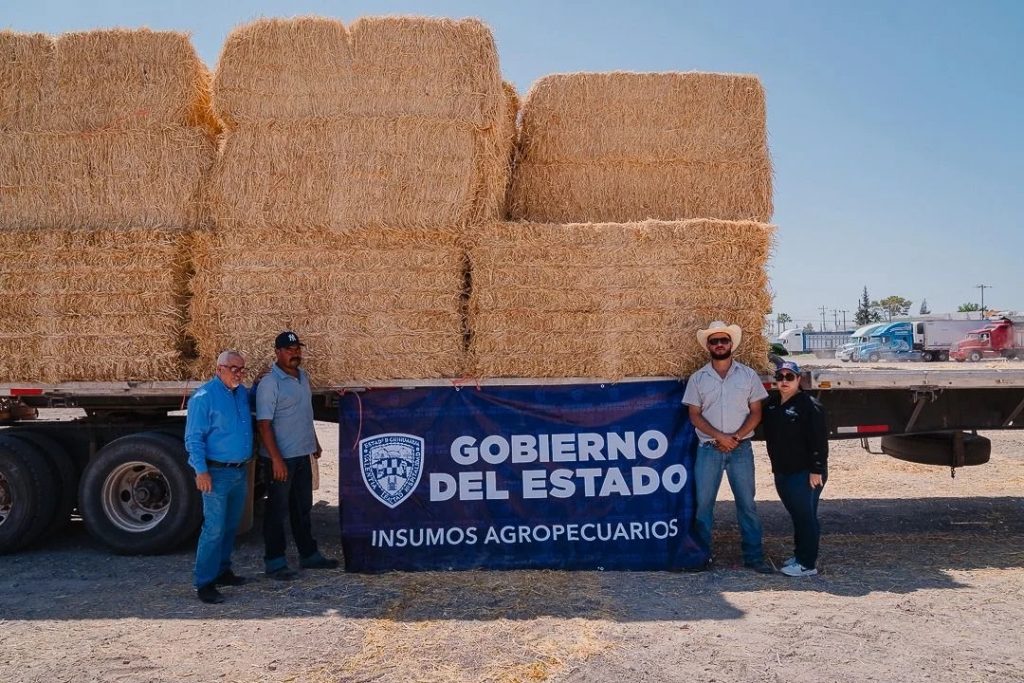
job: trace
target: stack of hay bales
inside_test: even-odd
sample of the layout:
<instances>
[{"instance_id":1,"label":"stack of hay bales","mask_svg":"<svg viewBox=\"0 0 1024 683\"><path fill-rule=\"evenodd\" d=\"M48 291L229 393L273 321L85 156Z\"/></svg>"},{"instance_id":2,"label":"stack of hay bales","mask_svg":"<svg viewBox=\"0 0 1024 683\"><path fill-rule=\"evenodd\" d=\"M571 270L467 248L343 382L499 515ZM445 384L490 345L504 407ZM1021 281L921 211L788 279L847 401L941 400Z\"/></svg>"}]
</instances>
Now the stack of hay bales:
<instances>
[{"instance_id":1,"label":"stack of hay bales","mask_svg":"<svg viewBox=\"0 0 1024 683\"><path fill-rule=\"evenodd\" d=\"M762 335L763 319L771 306L765 270L771 242L771 167L767 148L764 94L756 77L697 73L636 74L609 73L558 75L542 78L531 90L523 105L520 136L508 211L519 223L496 223L476 232L470 251L473 287L469 315L474 373L482 376L601 377L684 375L707 361L706 350L697 346L695 331L717 318L742 325L746 333L737 358L760 369L767 363L767 342Z\"/></svg>"},{"instance_id":2,"label":"stack of hay bales","mask_svg":"<svg viewBox=\"0 0 1024 683\"><path fill-rule=\"evenodd\" d=\"M209 363L222 347L237 347L257 364L271 360L273 337L282 329L293 329L307 342L310 372L321 384L372 379L458 376L464 369L464 315L465 257L459 238L467 225L501 218L514 140L515 99L501 81L495 44L489 30L479 21L388 17L359 19L348 29L338 21L322 18L260 20L235 30L226 41L214 81L214 106L229 129L209 186L214 229L197 244L191 323L202 363Z\"/></svg>"},{"instance_id":3,"label":"stack of hay bales","mask_svg":"<svg viewBox=\"0 0 1024 683\"><path fill-rule=\"evenodd\" d=\"M200 197L203 178L214 158L217 123L209 104L209 75L184 34L139 30L112 30L65 34L55 40L40 34L0 33L0 287L0 381L171 380L180 378L187 271L188 232L203 222Z\"/></svg>"}]
</instances>

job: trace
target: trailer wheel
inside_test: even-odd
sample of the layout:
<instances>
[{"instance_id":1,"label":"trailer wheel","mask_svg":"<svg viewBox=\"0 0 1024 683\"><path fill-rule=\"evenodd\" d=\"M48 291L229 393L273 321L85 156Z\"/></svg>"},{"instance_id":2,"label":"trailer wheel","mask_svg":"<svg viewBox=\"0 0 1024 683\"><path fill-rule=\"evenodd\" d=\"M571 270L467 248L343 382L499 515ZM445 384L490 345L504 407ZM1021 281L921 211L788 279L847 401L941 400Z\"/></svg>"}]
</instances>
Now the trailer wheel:
<instances>
[{"instance_id":1,"label":"trailer wheel","mask_svg":"<svg viewBox=\"0 0 1024 683\"><path fill-rule=\"evenodd\" d=\"M188 467L183 444L165 434L147 432L120 437L104 446L86 468L79 489L80 510L88 530L96 538L120 554L155 554L173 550L197 529L201 518L201 500Z\"/></svg>"},{"instance_id":2,"label":"trailer wheel","mask_svg":"<svg viewBox=\"0 0 1024 683\"><path fill-rule=\"evenodd\" d=\"M932 362L935 358L934 354L930 351L924 351L922 354L922 360L925 362Z\"/></svg>"},{"instance_id":3,"label":"trailer wheel","mask_svg":"<svg viewBox=\"0 0 1024 683\"><path fill-rule=\"evenodd\" d=\"M977 351L971 351L968 356L967 360L974 362L979 362L982 358L982 354Z\"/></svg>"},{"instance_id":4,"label":"trailer wheel","mask_svg":"<svg viewBox=\"0 0 1024 683\"><path fill-rule=\"evenodd\" d=\"M982 465L990 460L991 443L988 438L972 434L963 433L964 462L957 462L954 441L957 435L951 432L940 432L908 435L893 435L883 436L881 440L881 448L883 452L894 458L919 464L952 467Z\"/></svg>"},{"instance_id":5,"label":"trailer wheel","mask_svg":"<svg viewBox=\"0 0 1024 683\"><path fill-rule=\"evenodd\" d=\"M45 459L39 456L25 443L5 435L0 437L0 554L12 552L28 545L37 540L53 517L55 504L50 490L54 483L54 475Z\"/></svg>"},{"instance_id":6,"label":"trailer wheel","mask_svg":"<svg viewBox=\"0 0 1024 683\"><path fill-rule=\"evenodd\" d=\"M12 438L25 442L40 457L45 458L53 470L55 477L54 513L52 519L43 532L43 537L49 537L63 530L69 522L77 500L78 472L69 454L57 441L44 434L28 430L11 430L9 434Z\"/></svg>"},{"instance_id":7,"label":"trailer wheel","mask_svg":"<svg viewBox=\"0 0 1024 683\"><path fill-rule=\"evenodd\" d=\"M938 356L938 360L941 362L945 362L949 360L949 353L946 351L940 351Z\"/></svg>"}]
</instances>

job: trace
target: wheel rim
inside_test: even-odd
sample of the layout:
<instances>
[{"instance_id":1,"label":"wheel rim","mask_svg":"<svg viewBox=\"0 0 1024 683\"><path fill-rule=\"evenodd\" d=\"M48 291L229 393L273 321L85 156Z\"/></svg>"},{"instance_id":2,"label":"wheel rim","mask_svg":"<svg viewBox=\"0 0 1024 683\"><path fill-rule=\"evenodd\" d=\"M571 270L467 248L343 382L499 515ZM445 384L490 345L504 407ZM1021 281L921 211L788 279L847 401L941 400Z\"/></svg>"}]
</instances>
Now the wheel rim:
<instances>
[{"instance_id":1,"label":"wheel rim","mask_svg":"<svg viewBox=\"0 0 1024 683\"><path fill-rule=\"evenodd\" d=\"M0 473L0 527L4 524L9 517L14 503L13 497L8 480L4 474Z\"/></svg>"},{"instance_id":2,"label":"wheel rim","mask_svg":"<svg viewBox=\"0 0 1024 683\"><path fill-rule=\"evenodd\" d=\"M145 462L134 461L125 463L114 469L105 479L101 498L104 513L115 526L124 531L135 533L148 531L158 525L167 515L171 501L170 487L166 479L159 469Z\"/></svg>"}]
</instances>

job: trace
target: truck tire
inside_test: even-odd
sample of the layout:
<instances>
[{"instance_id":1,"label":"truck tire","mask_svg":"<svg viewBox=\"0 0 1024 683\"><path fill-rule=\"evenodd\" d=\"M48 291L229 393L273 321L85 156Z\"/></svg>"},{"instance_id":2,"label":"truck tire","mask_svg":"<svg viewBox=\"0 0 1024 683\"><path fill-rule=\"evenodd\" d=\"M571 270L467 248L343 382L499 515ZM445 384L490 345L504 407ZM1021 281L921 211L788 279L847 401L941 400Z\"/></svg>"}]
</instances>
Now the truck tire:
<instances>
[{"instance_id":1,"label":"truck tire","mask_svg":"<svg viewBox=\"0 0 1024 683\"><path fill-rule=\"evenodd\" d=\"M27 444L39 456L47 460L55 476L54 501L54 510L53 517L43 533L43 537L49 537L58 533L66 527L77 502L78 472L69 454L57 441L35 430L10 430L10 436Z\"/></svg>"},{"instance_id":2,"label":"truck tire","mask_svg":"<svg viewBox=\"0 0 1024 683\"><path fill-rule=\"evenodd\" d=\"M946 351L940 351L938 355L938 360L941 362L947 362L949 359L949 353Z\"/></svg>"},{"instance_id":3,"label":"truck tire","mask_svg":"<svg viewBox=\"0 0 1024 683\"><path fill-rule=\"evenodd\" d=\"M954 433L943 432L909 435L893 435L883 436L881 440L881 448L883 452L894 458L919 464L951 467L980 465L989 461L991 450L991 443L988 438L967 433L963 434L964 462L956 463L954 444Z\"/></svg>"},{"instance_id":4,"label":"truck tire","mask_svg":"<svg viewBox=\"0 0 1024 683\"><path fill-rule=\"evenodd\" d=\"M982 354L977 351L972 351L967 355L967 360L971 362L979 362L982 358Z\"/></svg>"},{"instance_id":5,"label":"truck tire","mask_svg":"<svg viewBox=\"0 0 1024 683\"><path fill-rule=\"evenodd\" d=\"M12 552L31 544L40 537L53 517L55 504L52 494L55 476L46 460L38 455L24 442L2 434L0 438L0 554Z\"/></svg>"},{"instance_id":6,"label":"truck tire","mask_svg":"<svg viewBox=\"0 0 1024 683\"><path fill-rule=\"evenodd\" d=\"M119 554L157 554L173 550L198 529L202 514L200 494L195 486L182 443L165 434L150 431L122 437L110 442L100 450L86 468L79 487L79 508L89 533Z\"/></svg>"},{"instance_id":7,"label":"truck tire","mask_svg":"<svg viewBox=\"0 0 1024 683\"><path fill-rule=\"evenodd\" d=\"M927 362L931 362L935 359L935 355L930 351L924 351L922 354L922 361Z\"/></svg>"},{"instance_id":8,"label":"truck tire","mask_svg":"<svg viewBox=\"0 0 1024 683\"><path fill-rule=\"evenodd\" d=\"M880 359L880 355L877 353L873 352L869 355L868 360L871 362L878 362Z\"/></svg>"}]
</instances>

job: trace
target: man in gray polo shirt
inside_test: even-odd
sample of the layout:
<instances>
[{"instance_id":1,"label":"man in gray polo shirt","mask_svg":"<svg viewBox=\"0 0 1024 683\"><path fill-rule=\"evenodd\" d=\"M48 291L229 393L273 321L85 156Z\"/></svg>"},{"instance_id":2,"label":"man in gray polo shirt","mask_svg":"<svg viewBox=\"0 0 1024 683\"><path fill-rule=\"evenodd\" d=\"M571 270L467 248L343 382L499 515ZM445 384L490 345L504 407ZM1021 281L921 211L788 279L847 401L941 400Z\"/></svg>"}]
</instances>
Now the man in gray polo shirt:
<instances>
[{"instance_id":1,"label":"man in gray polo shirt","mask_svg":"<svg viewBox=\"0 0 1024 683\"><path fill-rule=\"evenodd\" d=\"M698 341L708 350L711 361L689 377L682 401L688 408L690 418L700 442L694 466L694 477L697 501L695 529L699 538L711 549L714 507L724 471L734 495L740 532L744 565L761 573L773 573L773 569L764 559L762 544L762 526L756 510L754 464L751 437L761 418L761 403L768 395L756 372L749 367L734 360L732 355L742 338L741 327L715 320L706 330L697 331Z\"/></svg>"},{"instance_id":2,"label":"man in gray polo shirt","mask_svg":"<svg viewBox=\"0 0 1024 683\"><path fill-rule=\"evenodd\" d=\"M276 362L260 381L256 391L256 417L263 461L267 474L268 487L263 529L265 545L265 574L273 578L285 580L295 578L298 574L288 567L286 556L285 520L289 518L293 537L299 552L300 566L307 569L330 569L338 566L338 561L323 557L311 532L312 485L311 457L320 458L321 450L314 428L311 390L307 374L301 369L303 345L294 332L286 331L278 335L275 341Z\"/></svg>"}]
</instances>

